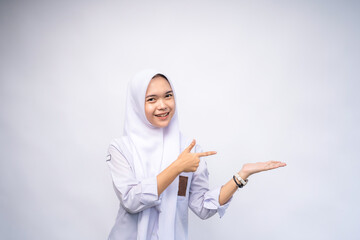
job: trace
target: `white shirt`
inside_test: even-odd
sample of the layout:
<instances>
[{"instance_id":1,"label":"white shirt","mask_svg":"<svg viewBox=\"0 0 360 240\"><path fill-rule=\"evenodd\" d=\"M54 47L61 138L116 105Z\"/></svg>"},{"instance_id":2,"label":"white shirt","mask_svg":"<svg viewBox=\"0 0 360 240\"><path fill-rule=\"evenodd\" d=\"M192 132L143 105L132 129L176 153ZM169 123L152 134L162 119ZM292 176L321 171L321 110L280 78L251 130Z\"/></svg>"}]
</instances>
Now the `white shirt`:
<instances>
[{"instance_id":1,"label":"white shirt","mask_svg":"<svg viewBox=\"0 0 360 240\"><path fill-rule=\"evenodd\" d=\"M114 141L109 145L107 162L111 173L114 189L120 201L120 204L116 221L109 236L109 240L133 240L137 239L137 233L138 217L144 209L155 208L161 203L161 194L158 198L157 187L157 180L156 176L139 181L136 179L134 171L124 156L119 151ZM221 207L218 202L220 191L220 187L209 191L208 172L205 160L201 159L198 169L194 172L182 173L179 175L188 177L188 181L185 196L178 196L177 201L175 225L175 233L174 240L184 240L188 239L188 207L198 216L202 219L206 219L212 216L217 212L222 218L230 201ZM147 233L146 240L158 239L157 232ZM195 152L202 152L200 147L197 144L194 148ZM159 219L151 219L150 224L157 224ZM181 144L181 149L185 149L184 141L182 139Z\"/></svg>"}]
</instances>

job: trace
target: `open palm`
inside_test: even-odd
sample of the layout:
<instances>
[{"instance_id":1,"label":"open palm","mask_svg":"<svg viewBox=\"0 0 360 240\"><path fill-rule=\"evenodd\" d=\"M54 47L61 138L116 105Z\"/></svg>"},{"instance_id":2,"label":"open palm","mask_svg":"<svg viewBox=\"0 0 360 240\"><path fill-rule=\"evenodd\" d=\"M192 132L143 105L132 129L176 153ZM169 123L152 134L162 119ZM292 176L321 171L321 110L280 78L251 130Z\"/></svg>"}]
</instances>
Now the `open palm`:
<instances>
[{"instance_id":1,"label":"open palm","mask_svg":"<svg viewBox=\"0 0 360 240\"><path fill-rule=\"evenodd\" d=\"M242 171L248 176L252 175L252 174L277 168L286 166L286 164L282 162L278 161L268 161L266 162L248 163L244 164L242 168Z\"/></svg>"}]
</instances>

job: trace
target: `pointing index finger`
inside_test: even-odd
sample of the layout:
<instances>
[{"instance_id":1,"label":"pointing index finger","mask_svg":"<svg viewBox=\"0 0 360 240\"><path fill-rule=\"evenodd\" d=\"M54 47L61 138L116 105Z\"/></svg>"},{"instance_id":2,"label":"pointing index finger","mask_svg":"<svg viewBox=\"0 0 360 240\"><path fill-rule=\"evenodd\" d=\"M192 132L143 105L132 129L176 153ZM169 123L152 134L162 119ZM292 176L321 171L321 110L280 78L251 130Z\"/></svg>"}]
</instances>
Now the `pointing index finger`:
<instances>
[{"instance_id":1,"label":"pointing index finger","mask_svg":"<svg viewBox=\"0 0 360 240\"><path fill-rule=\"evenodd\" d=\"M205 152L197 153L198 158L199 157L204 157L214 155L218 153L215 151L207 151L209 152Z\"/></svg>"}]
</instances>

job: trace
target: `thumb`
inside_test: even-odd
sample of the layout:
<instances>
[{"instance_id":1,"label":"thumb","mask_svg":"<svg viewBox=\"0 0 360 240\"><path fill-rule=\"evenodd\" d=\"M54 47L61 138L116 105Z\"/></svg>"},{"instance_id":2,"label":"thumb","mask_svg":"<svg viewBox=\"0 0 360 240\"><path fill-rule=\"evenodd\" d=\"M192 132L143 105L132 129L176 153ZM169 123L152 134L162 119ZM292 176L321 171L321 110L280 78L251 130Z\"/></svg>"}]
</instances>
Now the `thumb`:
<instances>
[{"instance_id":1,"label":"thumb","mask_svg":"<svg viewBox=\"0 0 360 240\"><path fill-rule=\"evenodd\" d=\"M194 146L195 146L196 142L196 141L197 140L193 139L189 146L184 150L189 153L190 153Z\"/></svg>"}]
</instances>

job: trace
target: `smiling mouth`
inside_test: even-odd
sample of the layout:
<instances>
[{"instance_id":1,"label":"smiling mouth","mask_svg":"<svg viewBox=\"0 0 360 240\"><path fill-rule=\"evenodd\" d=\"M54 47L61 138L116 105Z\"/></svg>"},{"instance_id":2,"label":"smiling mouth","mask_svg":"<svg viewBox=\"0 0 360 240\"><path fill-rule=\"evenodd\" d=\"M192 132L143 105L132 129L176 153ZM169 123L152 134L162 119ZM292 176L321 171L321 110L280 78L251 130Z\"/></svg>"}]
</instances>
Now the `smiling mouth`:
<instances>
[{"instance_id":1,"label":"smiling mouth","mask_svg":"<svg viewBox=\"0 0 360 240\"><path fill-rule=\"evenodd\" d=\"M157 117L165 117L169 115L169 112L167 112L167 113L155 115Z\"/></svg>"}]
</instances>

